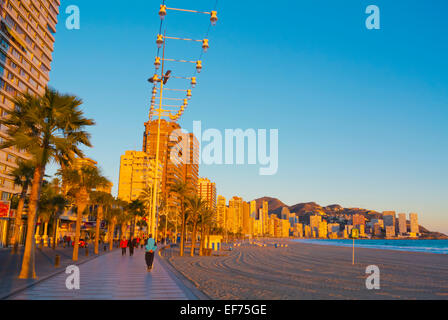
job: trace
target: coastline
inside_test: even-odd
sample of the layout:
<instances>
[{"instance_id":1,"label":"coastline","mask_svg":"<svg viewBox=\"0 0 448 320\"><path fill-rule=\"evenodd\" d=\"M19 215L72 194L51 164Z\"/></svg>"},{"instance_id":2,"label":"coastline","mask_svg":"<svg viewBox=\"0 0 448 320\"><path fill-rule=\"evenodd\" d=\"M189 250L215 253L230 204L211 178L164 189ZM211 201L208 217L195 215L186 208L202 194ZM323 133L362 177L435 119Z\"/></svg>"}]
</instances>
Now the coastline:
<instances>
[{"instance_id":1,"label":"coastline","mask_svg":"<svg viewBox=\"0 0 448 320\"><path fill-rule=\"evenodd\" d=\"M191 256L178 257L175 251L171 257L165 257L177 270L195 284L197 288L212 299L247 300L350 299L435 299L448 300L448 256L443 254L423 253L366 248L356 248L355 265L352 265L352 249L348 247L301 243L288 240L263 240L269 246L261 247L244 243L230 251L222 250L219 256L205 257ZM367 277L366 270L368 265L377 265L380 270L380 290L367 290L365 283ZM273 243L287 243L289 247L275 248Z\"/></svg>"},{"instance_id":2,"label":"coastline","mask_svg":"<svg viewBox=\"0 0 448 320\"><path fill-rule=\"evenodd\" d=\"M412 252L442 254L448 254L448 240L416 239L355 239L355 248L364 248L399 251ZM333 246L352 247L352 239L294 239L290 241L297 242ZM437 246L438 243L441 246Z\"/></svg>"}]
</instances>

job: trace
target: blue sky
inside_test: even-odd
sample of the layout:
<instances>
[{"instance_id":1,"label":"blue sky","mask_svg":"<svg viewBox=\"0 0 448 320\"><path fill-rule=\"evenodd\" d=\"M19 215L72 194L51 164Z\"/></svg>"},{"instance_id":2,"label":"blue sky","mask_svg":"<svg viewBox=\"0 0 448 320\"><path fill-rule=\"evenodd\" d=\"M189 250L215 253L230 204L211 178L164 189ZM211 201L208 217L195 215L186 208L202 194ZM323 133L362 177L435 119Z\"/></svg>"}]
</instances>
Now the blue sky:
<instances>
[{"instance_id":1,"label":"blue sky","mask_svg":"<svg viewBox=\"0 0 448 320\"><path fill-rule=\"evenodd\" d=\"M191 131L193 120L201 120L204 129L279 129L279 170L275 176L258 176L258 166L202 166L199 174L217 182L218 193L228 197L238 195L248 200L263 196L277 197L287 204L314 201L322 205L338 203L344 206L419 213L421 224L438 231L448 232L447 204L448 184L448 44L446 40L448 4L445 0L343 1L322 0L284 1L280 4L270 1L218 1L218 24L210 31L210 50L203 58L204 67L189 105L180 123ZM142 145L143 124L147 119L151 89L146 80L153 72L153 63L156 52L155 38L160 22L157 12L161 1L137 1L125 5L103 0L62 1L50 84L62 92L73 93L83 98L85 113L98 122L92 130L94 148L86 151L88 156L98 161L104 172L117 187L120 155L126 150L140 150ZM203 38L208 26L208 16L169 12L166 19L167 35ZM198 44L167 42L167 57L196 60L200 52ZM65 29L65 7L77 4L81 12L81 30ZM173 1L166 1L168 6L210 11L216 0ZM372 3L381 9L381 30L367 30L365 9ZM177 64L169 67L180 75L187 70Z\"/></svg>"}]
</instances>

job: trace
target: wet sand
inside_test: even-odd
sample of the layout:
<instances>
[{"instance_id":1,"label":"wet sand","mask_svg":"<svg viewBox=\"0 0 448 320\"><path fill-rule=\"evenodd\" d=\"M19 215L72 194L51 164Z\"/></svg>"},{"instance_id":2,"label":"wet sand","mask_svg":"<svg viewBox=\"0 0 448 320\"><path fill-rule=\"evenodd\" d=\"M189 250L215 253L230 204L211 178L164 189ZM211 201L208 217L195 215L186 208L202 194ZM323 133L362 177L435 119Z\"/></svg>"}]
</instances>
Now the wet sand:
<instances>
[{"instance_id":1,"label":"wet sand","mask_svg":"<svg viewBox=\"0 0 448 320\"><path fill-rule=\"evenodd\" d=\"M439 299L448 300L448 255L361 248L356 249L355 265L352 265L352 248L281 241L266 240L267 247L261 247L247 243L235 248L231 251L220 251L221 256L203 257L189 257L189 247L184 257L178 257L176 249L172 249L172 257L166 257L173 266L196 285L200 290L213 299L253 299L257 300L304 299ZM366 268L370 265L377 265L380 270L380 290L370 290L366 289ZM272 243L288 243L288 248L275 248Z\"/></svg>"}]
</instances>

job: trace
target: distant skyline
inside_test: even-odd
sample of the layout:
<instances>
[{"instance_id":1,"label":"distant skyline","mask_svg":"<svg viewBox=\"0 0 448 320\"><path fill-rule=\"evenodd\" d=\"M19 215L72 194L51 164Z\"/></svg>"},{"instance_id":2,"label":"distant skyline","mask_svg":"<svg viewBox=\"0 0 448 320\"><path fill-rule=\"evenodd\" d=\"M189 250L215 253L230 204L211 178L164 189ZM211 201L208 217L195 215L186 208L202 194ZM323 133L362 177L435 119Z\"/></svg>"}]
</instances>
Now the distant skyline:
<instances>
[{"instance_id":1,"label":"distant skyline","mask_svg":"<svg viewBox=\"0 0 448 320\"><path fill-rule=\"evenodd\" d=\"M288 205L304 202L315 202L321 205L339 204L345 207L360 207L378 211L415 212L419 214L419 223L431 230L448 233L447 203L448 185L448 44L446 40L448 3L444 0L346 1L342 5L334 1L284 1L281 5L266 1L218 1L218 24L210 31L210 48L203 58L203 70L198 76L198 85L180 124L191 132L194 120L201 120L204 128L227 129L279 129L279 170L275 176L258 176L258 166L200 166L200 175L216 181L217 193L229 198L237 194L247 201L264 196L276 197ZM125 150L142 150L143 123L147 121L151 89L146 80L152 75L156 47L155 40L160 21L157 13L161 1L138 1L126 6L112 5L106 1L79 0L74 3L80 7L82 29L69 31L65 27L65 8L74 2L62 0L49 85L63 92L76 94L84 100L83 110L98 123L91 131L94 148L85 151L87 156L96 160L117 189L120 157ZM168 12L167 34L203 38L208 24L207 16ZM172 58L197 59L199 48L168 42L167 55ZM365 9L372 3L381 9L381 30L367 30ZM171 6L209 11L216 3L211 0L183 1L166 1ZM174 71L180 70L177 65L171 65Z\"/></svg>"}]
</instances>

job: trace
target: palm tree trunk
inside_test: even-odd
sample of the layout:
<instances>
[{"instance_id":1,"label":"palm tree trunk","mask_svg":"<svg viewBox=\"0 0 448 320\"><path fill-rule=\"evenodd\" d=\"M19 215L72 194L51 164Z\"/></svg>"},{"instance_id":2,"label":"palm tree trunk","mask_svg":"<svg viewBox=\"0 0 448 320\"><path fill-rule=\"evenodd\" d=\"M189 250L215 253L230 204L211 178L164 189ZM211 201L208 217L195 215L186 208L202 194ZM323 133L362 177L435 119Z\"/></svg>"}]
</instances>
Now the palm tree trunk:
<instances>
[{"instance_id":1,"label":"palm tree trunk","mask_svg":"<svg viewBox=\"0 0 448 320\"><path fill-rule=\"evenodd\" d=\"M57 239L56 241L58 226L59 222L57 214L56 215L54 219L53 235L53 239L52 248L54 251L56 248Z\"/></svg>"},{"instance_id":2,"label":"palm tree trunk","mask_svg":"<svg viewBox=\"0 0 448 320\"><path fill-rule=\"evenodd\" d=\"M20 227L22 223L22 214L25 202L28 185L24 184L22 188L22 191L20 197L16 214L15 223L14 233L11 241L12 243L13 249L11 250L11 254L16 254L18 253L18 249L20 233Z\"/></svg>"},{"instance_id":3,"label":"palm tree trunk","mask_svg":"<svg viewBox=\"0 0 448 320\"><path fill-rule=\"evenodd\" d=\"M114 235L115 223L112 222L110 227L109 242L109 251L112 251L113 249L113 242L114 238L113 240Z\"/></svg>"},{"instance_id":4,"label":"palm tree trunk","mask_svg":"<svg viewBox=\"0 0 448 320\"><path fill-rule=\"evenodd\" d=\"M80 238L81 228L83 213L85 209L87 206L87 202L85 201L80 201L77 205L77 217L75 233L74 245L72 261L78 261L79 247L79 242Z\"/></svg>"},{"instance_id":5,"label":"palm tree trunk","mask_svg":"<svg viewBox=\"0 0 448 320\"><path fill-rule=\"evenodd\" d=\"M35 251L34 230L36 223L38 203L40 198L41 188L45 170L44 166L37 166L34 172L33 182L30 196L30 200L28 212L27 223L27 230L25 248L23 257L21 270L19 276L20 279L32 279L36 278L35 267Z\"/></svg>"},{"instance_id":6,"label":"palm tree trunk","mask_svg":"<svg viewBox=\"0 0 448 320\"><path fill-rule=\"evenodd\" d=\"M95 239L95 243L94 252L97 256L99 253L99 244L100 226L101 220L103 212L103 208L102 206L98 206L97 218L96 222Z\"/></svg>"},{"instance_id":7,"label":"palm tree trunk","mask_svg":"<svg viewBox=\"0 0 448 320\"><path fill-rule=\"evenodd\" d=\"M191 248L190 255L193 256L194 256L194 251L196 242L197 230L197 223L195 222L193 226L192 235L191 244Z\"/></svg>"},{"instance_id":8,"label":"palm tree trunk","mask_svg":"<svg viewBox=\"0 0 448 320\"><path fill-rule=\"evenodd\" d=\"M163 244L166 244L167 240L166 242L167 236L167 230L168 216L167 217L168 212L165 216L165 226L164 239L165 243Z\"/></svg>"},{"instance_id":9,"label":"palm tree trunk","mask_svg":"<svg viewBox=\"0 0 448 320\"><path fill-rule=\"evenodd\" d=\"M184 253L184 241L186 228L185 217L185 213L183 213L182 216L181 232L180 255L182 257Z\"/></svg>"},{"instance_id":10,"label":"palm tree trunk","mask_svg":"<svg viewBox=\"0 0 448 320\"><path fill-rule=\"evenodd\" d=\"M204 225L205 224L201 223L201 236L199 252L199 256L203 256L203 252L205 239L204 238L205 234Z\"/></svg>"}]
</instances>

